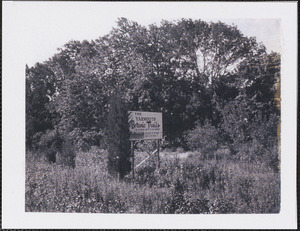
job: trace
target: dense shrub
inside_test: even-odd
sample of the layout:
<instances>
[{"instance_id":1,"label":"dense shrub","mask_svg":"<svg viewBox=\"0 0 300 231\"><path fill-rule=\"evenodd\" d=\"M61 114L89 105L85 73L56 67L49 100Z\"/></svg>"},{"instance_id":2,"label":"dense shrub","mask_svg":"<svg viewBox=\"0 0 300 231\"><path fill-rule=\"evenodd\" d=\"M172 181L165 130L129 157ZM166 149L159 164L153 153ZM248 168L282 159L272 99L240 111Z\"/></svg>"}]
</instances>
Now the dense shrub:
<instances>
[{"instance_id":1,"label":"dense shrub","mask_svg":"<svg viewBox=\"0 0 300 231\"><path fill-rule=\"evenodd\" d=\"M58 154L57 159L57 163L60 164L73 167L73 168L75 167L75 163L76 151L72 143L71 139L68 136L64 138L63 144L61 149L62 150L57 153Z\"/></svg>"},{"instance_id":2,"label":"dense shrub","mask_svg":"<svg viewBox=\"0 0 300 231\"><path fill-rule=\"evenodd\" d=\"M218 130L207 121L203 124L205 125L197 124L197 125L195 129L191 130L186 133L186 138L188 147L193 150L197 150L201 151L201 153L204 159L209 158L213 158L215 153L219 147L221 142Z\"/></svg>"},{"instance_id":3,"label":"dense shrub","mask_svg":"<svg viewBox=\"0 0 300 231\"><path fill-rule=\"evenodd\" d=\"M268 163L275 168L279 166L278 159L278 151L273 147L278 147L278 135L277 131L279 122L279 117L275 112L272 114L263 114L263 109L265 105L248 98L245 94L240 94L235 100L228 103L224 106L221 112L223 120L221 125L221 129L224 133L225 141L230 148L234 150L234 153L239 153L238 157L253 161L268 159L272 160Z\"/></svg>"},{"instance_id":4,"label":"dense shrub","mask_svg":"<svg viewBox=\"0 0 300 231\"><path fill-rule=\"evenodd\" d=\"M255 117L255 121L251 125L251 137L253 137L253 141L257 143L252 145L257 148L256 153L257 157L266 161L268 165L274 169L274 171L279 171L279 144L278 140L280 136L278 129L280 125L280 117L275 114L271 115L267 118L268 117L261 115L263 114L259 114Z\"/></svg>"},{"instance_id":5,"label":"dense shrub","mask_svg":"<svg viewBox=\"0 0 300 231\"><path fill-rule=\"evenodd\" d=\"M95 146L103 147L104 145L104 140L103 136L104 136L103 132L99 132L95 130L82 131L80 128L75 128L69 133L70 137L74 140L74 144L78 150L83 151L88 151L91 146Z\"/></svg>"},{"instance_id":6,"label":"dense shrub","mask_svg":"<svg viewBox=\"0 0 300 231\"><path fill-rule=\"evenodd\" d=\"M64 165L75 167L75 160L76 152L70 137L65 132L64 134L60 133L57 129L53 130L48 130L45 134L41 135L38 144L38 152L43 153L46 159L47 160L52 163L58 163Z\"/></svg>"}]
</instances>

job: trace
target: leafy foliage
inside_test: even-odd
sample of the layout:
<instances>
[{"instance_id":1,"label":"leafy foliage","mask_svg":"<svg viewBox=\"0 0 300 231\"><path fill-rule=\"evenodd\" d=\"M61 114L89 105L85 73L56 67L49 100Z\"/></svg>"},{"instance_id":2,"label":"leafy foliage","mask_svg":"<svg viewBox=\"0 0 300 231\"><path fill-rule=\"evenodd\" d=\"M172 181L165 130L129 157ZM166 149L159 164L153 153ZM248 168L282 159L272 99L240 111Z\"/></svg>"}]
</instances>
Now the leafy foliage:
<instances>
[{"instance_id":1,"label":"leafy foliage","mask_svg":"<svg viewBox=\"0 0 300 231\"><path fill-rule=\"evenodd\" d=\"M41 135L38 145L39 149L38 151L44 154L47 160L52 163L57 163L68 166L75 167L75 160L76 152L70 138L67 134L63 134L59 133L57 129L55 130L47 130L46 133Z\"/></svg>"},{"instance_id":2,"label":"leafy foliage","mask_svg":"<svg viewBox=\"0 0 300 231\"><path fill-rule=\"evenodd\" d=\"M162 21L159 26L154 24L144 27L125 18L120 18L110 33L92 41L70 41L45 63L37 63L33 68L26 67L26 144L28 150L42 150L45 137L52 137L48 131L56 130L61 134L67 134L72 143L77 150L86 151L92 146L109 147L109 165L112 172L119 172L121 179L130 169L128 136L125 128L127 120L124 110L158 111L163 113L164 141L162 147L182 147L186 149L200 149L203 158L217 158L217 152L220 147L227 147L230 151L229 158L266 162L276 170L279 164L278 153L278 137L280 98L280 55L276 53L267 54L263 44L258 44L255 39L244 36L235 26L230 26L221 22L209 23L199 20L183 19L176 21ZM108 126L115 131L109 132Z\"/></svg>"},{"instance_id":3,"label":"leafy foliage","mask_svg":"<svg viewBox=\"0 0 300 231\"><path fill-rule=\"evenodd\" d=\"M49 103L52 98L51 97L55 91L55 75L47 65L43 64L37 63L34 67L30 68L26 65L26 130L26 148L34 148L34 136L38 133L42 133L49 129L53 129L53 124L56 118L57 113L52 113L48 106Z\"/></svg>"},{"instance_id":4,"label":"leafy foliage","mask_svg":"<svg viewBox=\"0 0 300 231\"><path fill-rule=\"evenodd\" d=\"M189 148L193 150L200 150L204 158L214 158L214 154L218 149L221 143L220 137L217 129L206 121L204 125L202 127L199 123L194 130L192 130L187 132L187 144Z\"/></svg>"}]
</instances>

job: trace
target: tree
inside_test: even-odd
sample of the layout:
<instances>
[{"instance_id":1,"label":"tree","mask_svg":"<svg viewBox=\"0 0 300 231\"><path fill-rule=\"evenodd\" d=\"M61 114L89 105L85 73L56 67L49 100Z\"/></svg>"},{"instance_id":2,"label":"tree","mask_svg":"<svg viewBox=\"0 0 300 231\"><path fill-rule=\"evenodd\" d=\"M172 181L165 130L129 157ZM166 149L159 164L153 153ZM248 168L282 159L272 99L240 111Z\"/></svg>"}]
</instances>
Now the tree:
<instances>
[{"instance_id":1,"label":"tree","mask_svg":"<svg viewBox=\"0 0 300 231\"><path fill-rule=\"evenodd\" d=\"M127 108L122 96L118 93L111 98L110 103L109 113L107 117L107 125L105 134L108 151L108 160L107 164L109 173L113 175L118 175L119 179L122 179L125 175L129 173L131 169L130 155L131 151L130 149L128 116Z\"/></svg>"},{"instance_id":2,"label":"tree","mask_svg":"<svg viewBox=\"0 0 300 231\"><path fill-rule=\"evenodd\" d=\"M92 145L96 145L99 146L103 140L103 135L105 124L105 118L107 114L107 97L102 94L103 84L97 79L92 76L82 76L75 74L72 79L65 80L60 93L55 99L55 109L61 116L58 126L60 130L68 132L73 138L79 149L85 149Z\"/></svg>"},{"instance_id":3,"label":"tree","mask_svg":"<svg viewBox=\"0 0 300 231\"><path fill-rule=\"evenodd\" d=\"M160 25L150 24L147 28L124 18L120 18L117 23L117 27L108 34L93 41L69 41L58 53L42 65L31 70L31 75L39 76L28 82L28 129L28 136L32 137L38 132L45 132L32 124L40 119L29 111L40 107L47 114L42 118L51 121L51 125L43 126L50 129L57 127L63 132L69 132L79 147L94 145L100 145L104 130L104 126L110 107L109 99L114 98L116 94L121 93L122 97L131 110L158 111L163 113L164 135L170 146L181 146L185 144L184 136L185 130L192 130L196 125L203 126L205 121L217 128L221 128L224 121L222 111L225 106L234 102L239 95L246 93L245 101L254 102L262 106L262 111L269 115L276 113L276 105L272 100L276 91L275 85L280 73L277 67L281 57L277 54L267 55L264 46L256 42L254 38L247 38L234 26L230 26L221 22L209 23L199 20L184 19L176 21L162 21ZM34 93L30 89L30 85L40 86ZM30 99L34 94L43 96L34 100ZM43 74L32 74L34 70Z\"/></svg>"},{"instance_id":4,"label":"tree","mask_svg":"<svg viewBox=\"0 0 300 231\"><path fill-rule=\"evenodd\" d=\"M248 65L243 66L240 71L240 74L243 75L251 76L251 82L247 84L245 88L246 92L249 97L254 99L258 102L262 103L263 106L261 110L267 117L272 114L278 114L279 112L278 107L277 109L275 97L278 90L276 85L280 80L280 55L277 53L272 52L272 53L264 56L259 60L260 64L249 64L253 66L250 69Z\"/></svg>"},{"instance_id":5,"label":"tree","mask_svg":"<svg viewBox=\"0 0 300 231\"><path fill-rule=\"evenodd\" d=\"M44 64L37 63L34 67L30 68L26 65L26 129L26 144L27 148L33 148L35 135L44 133L47 129L53 129L54 124L53 124L57 116L57 113L51 111L48 104L52 101L52 96L55 92L55 78L54 74L48 66Z\"/></svg>"}]
</instances>

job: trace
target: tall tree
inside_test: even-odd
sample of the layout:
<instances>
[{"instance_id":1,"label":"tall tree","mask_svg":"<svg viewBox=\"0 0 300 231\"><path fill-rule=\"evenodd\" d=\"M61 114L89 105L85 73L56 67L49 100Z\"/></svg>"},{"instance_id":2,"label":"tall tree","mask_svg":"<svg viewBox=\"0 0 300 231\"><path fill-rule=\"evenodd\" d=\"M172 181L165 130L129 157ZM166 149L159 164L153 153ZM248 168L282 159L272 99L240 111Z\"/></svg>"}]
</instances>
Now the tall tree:
<instances>
[{"instance_id":1,"label":"tall tree","mask_svg":"<svg viewBox=\"0 0 300 231\"><path fill-rule=\"evenodd\" d=\"M126 104L122 98L121 94L118 93L112 97L110 101L110 106L109 113L107 118L106 139L107 144L108 148L108 161L107 163L109 172L113 175L118 175L119 179L122 179L131 170L130 155L129 127L128 120L128 114Z\"/></svg>"},{"instance_id":2,"label":"tall tree","mask_svg":"<svg viewBox=\"0 0 300 231\"><path fill-rule=\"evenodd\" d=\"M26 144L28 148L32 148L34 143L33 142L34 135L38 133L42 133L49 129L53 128L54 124L53 124L57 116L57 113L51 111L48 104L52 101L52 97L55 92L55 78L54 74L48 66L44 64L37 63L35 66L30 68L26 65L26 129Z\"/></svg>"},{"instance_id":3,"label":"tall tree","mask_svg":"<svg viewBox=\"0 0 300 231\"><path fill-rule=\"evenodd\" d=\"M264 112L271 114L276 111L272 98L275 92L274 85L280 72L271 66L281 61L277 54L267 55L264 46L256 42L254 38L247 38L234 26L230 26L221 22L215 23L209 23L199 20L184 19L176 21L162 21L159 26L154 24L146 27L121 17L110 33L93 41L70 41L53 57L39 67L35 67L30 71L30 75L40 76L27 81L28 109L32 110L41 107L46 112L55 116L55 120L50 118L52 124L49 129L56 126L74 135L78 141L82 142L98 144L104 128L104 122L108 112L110 98L119 93L132 110L159 111L164 113L164 132L167 140L172 145L182 145L184 131L193 128L197 123L203 124L207 120L216 127L220 126L222 122L222 108L244 92L249 99L262 104ZM44 97L32 101L28 98L33 97L30 84L40 86L35 92ZM39 128L32 128L30 136L39 131L44 131ZM32 122L28 121L28 128L33 127ZM38 72L43 74L33 74Z\"/></svg>"}]
</instances>

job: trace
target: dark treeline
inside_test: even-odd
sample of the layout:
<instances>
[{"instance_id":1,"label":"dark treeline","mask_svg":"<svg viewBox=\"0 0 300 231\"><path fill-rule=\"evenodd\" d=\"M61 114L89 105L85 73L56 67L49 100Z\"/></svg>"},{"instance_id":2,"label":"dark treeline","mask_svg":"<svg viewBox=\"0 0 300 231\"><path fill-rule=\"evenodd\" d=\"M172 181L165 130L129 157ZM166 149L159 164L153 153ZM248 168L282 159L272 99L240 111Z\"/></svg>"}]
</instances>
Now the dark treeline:
<instances>
[{"instance_id":1,"label":"dark treeline","mask_svg":"<svg viewBox=\"0 0 300 231\"><path fill-rule=\"evenodd\" d=\"M199 20L182 19L176 22L162 21L160 26L151 25L147 28L122 17L109 34L92 41L70 41L47 61L26 68L26 143L27 149L37 150L47 137L66 133L79 149L87 149L92 145L104 147L104 139L111 99L119 94L129 110L136 110L162 112L165 140L163 144L166 147L181 147L188 149L226 145L235 155L244 145L260 147L259 155L263 156L267 153L274 155L273 161L277 162L278 152L273 148L277 146L277 127L279 119L279 104L274 98L279 90L280 68L280 55L276 53L267 54L263 44L258 44L255 39L246 37L234 26L230 26L221 22L209 23ZM60 146L59 142L54 145Z\"/></svg>"}]
</instances>

